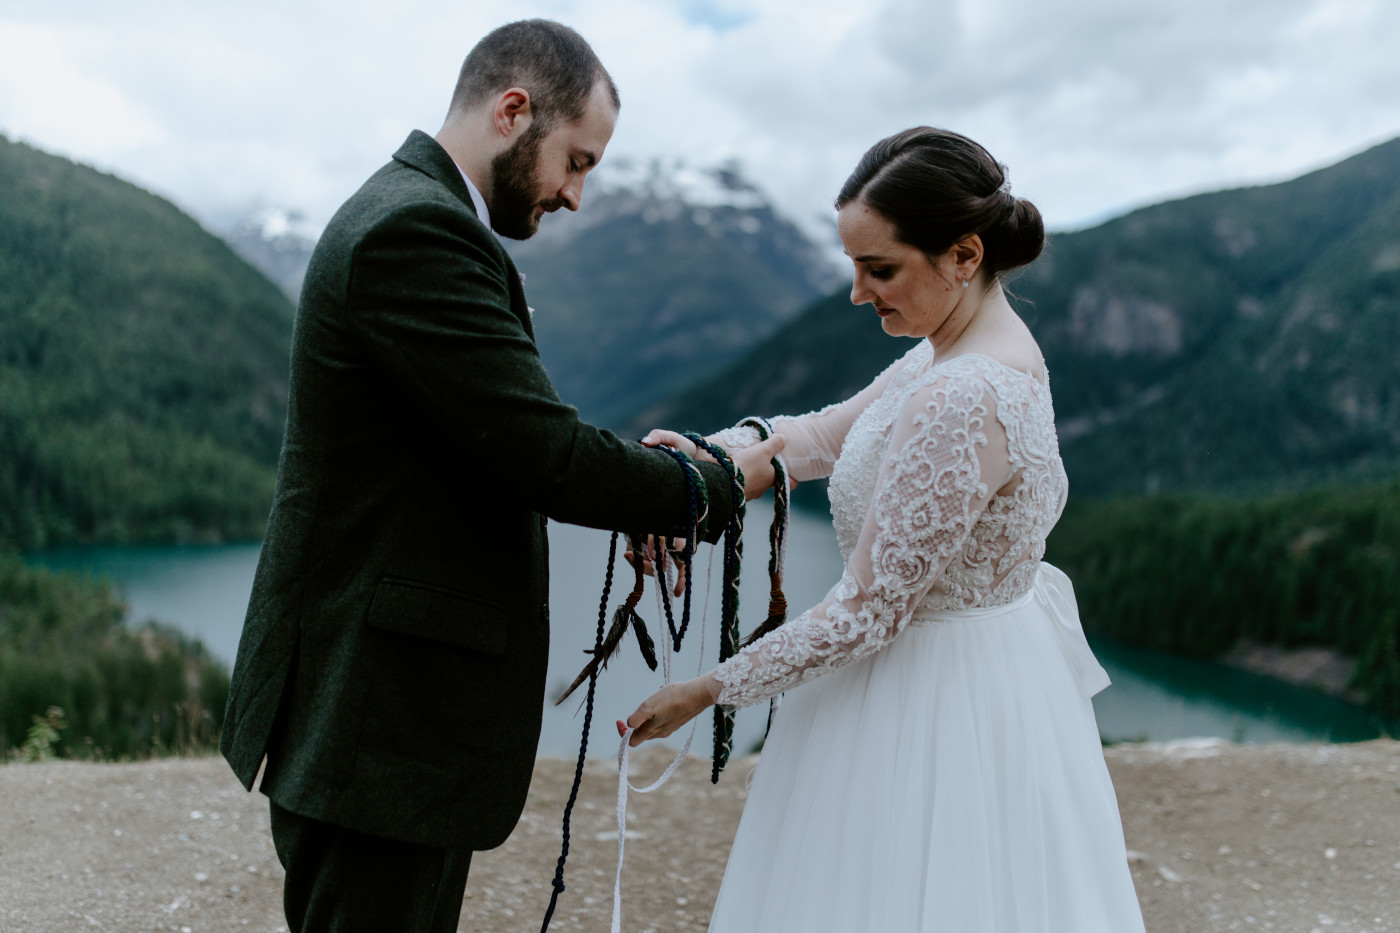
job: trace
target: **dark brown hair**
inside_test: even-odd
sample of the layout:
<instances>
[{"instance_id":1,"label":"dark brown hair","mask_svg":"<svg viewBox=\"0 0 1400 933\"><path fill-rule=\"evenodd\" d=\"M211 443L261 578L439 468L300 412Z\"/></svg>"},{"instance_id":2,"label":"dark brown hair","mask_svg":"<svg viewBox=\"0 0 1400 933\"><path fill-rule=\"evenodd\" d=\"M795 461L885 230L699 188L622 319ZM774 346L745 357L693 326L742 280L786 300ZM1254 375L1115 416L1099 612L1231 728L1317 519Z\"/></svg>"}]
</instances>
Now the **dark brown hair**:
<instances>
[{"instance_id":1,"label":"dark brown hair","mask_svg":"<svg viewBox=\"0 0 1400 933\"><path fill-rule=\"evenodd\" d=\"M1005 166L997 162L981 145L957 133L930 127L916 127L880 140L866 152L838 194L836 209L858 199L892 223L897 239L931 256L941 255L963 238L976 233L985 247L982 268L990 277L1033 261L1044 248L1045 234L1040 212L1031 202L1011 195Z\"/></svg>"},{"instance_id":2,"label":"dark brown hair","mask_svg":"<svg viewBox=\"0 0 1400 933\"><path fill-rule=\"evenodd\" d=\"M468 54L462 66L450 108L453 113L468 110L490 96L512 87L520 87L529 92L536 124L545 132L558 121L573 123L581 118L593 89L600 80L604 82L615 110L620 107L620 99L614 82L588 43L575 30L551 20L532 19L514 22L499 27L480 40Z\"/></svg>"}]
</instances>

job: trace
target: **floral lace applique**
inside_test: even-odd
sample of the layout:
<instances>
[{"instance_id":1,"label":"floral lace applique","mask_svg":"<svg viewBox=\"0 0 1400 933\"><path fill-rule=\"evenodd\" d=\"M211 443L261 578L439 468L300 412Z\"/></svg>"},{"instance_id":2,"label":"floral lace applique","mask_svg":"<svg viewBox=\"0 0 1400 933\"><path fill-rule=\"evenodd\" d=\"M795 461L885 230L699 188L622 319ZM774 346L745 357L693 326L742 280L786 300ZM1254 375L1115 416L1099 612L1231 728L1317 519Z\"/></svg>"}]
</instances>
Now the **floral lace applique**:
<instances>
[{"instance_id":1,"label":"floral lace applique","mask_svg":"<svg viewBox=\"0 0 1400 933\"><path fill-rule=\"evenodd\" d=\"M746 706L865 656L892 642L917 611L992 606L1008 603L1031 588L1049 531L1063 507L1067 484L1059 457L1048 385L981 354L970 354L931 364L931 349L924 341L876 381L880 392L849 422L831 480L832 515L847 568L824 601L721 665L714 673L722 685L721 704Z\"/></svg>"}]
</instances>

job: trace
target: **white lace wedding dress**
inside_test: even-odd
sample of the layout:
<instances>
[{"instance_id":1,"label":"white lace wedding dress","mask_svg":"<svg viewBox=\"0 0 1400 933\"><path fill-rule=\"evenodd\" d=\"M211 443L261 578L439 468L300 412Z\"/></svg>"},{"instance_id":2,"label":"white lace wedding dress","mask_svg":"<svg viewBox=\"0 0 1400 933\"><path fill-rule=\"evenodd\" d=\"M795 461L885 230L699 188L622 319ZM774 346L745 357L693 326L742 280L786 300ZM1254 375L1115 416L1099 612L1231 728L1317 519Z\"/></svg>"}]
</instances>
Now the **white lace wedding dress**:
<instances>
[{"instance_id":1,"label":"white lace wedding dress","mask_svg":"<svg viewBox=\"0 0 1400 933\"><path fill-rule=\"evenodd\" d=\"M1089 698L1109 682L1082 635L1069 580L1039 558L1067 495L1047 383L978 353L936 361L924 340L859 395L834 407L773 423L787 438L788 468L798 480L831 475L830 500L846 572L824 601L718 667L722 704L744 707L786 691L758 765L711 921L712 933L1134 933L1143 929L1114 796ZM751 428L724 431L726 445L741 447L758 439Z\"/></svg>"}]
</instances>

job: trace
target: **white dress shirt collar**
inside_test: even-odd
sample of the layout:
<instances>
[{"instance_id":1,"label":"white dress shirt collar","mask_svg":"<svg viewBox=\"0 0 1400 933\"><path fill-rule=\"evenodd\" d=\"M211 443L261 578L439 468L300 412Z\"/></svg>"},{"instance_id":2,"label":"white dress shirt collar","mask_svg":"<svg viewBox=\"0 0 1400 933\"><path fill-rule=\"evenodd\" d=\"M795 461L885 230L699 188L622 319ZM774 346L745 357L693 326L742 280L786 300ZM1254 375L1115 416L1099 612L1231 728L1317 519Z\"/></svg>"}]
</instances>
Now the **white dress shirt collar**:
<instances>
[{"instance_id":1,"label":"white dress shirt collar","mask_svg":"<svg viewBox=\"0 0 1400 933\"><path fill-rule=\"evenodd\" d=\"M491 225L489 212L483 195L467 175L453 160L466 185L479 219L490 229Z\"/></svg>"}]
</instances>

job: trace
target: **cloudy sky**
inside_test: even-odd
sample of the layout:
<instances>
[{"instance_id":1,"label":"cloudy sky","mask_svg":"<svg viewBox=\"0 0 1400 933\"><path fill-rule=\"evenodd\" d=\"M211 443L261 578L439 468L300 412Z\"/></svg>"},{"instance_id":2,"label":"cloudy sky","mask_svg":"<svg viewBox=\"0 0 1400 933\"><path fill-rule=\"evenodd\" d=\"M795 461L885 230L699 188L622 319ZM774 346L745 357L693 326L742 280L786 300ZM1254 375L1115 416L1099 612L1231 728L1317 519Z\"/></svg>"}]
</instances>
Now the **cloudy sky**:
<instances>
[{"instance_id":1,"label":"cloudy sky","mask_svg":"<svg viewBox=\"0 0 1400 933\"><path fill-rule=\"evenodd\" d=\"M300 209L317 225L416 128L437 130L464 53L488 29L517 17L544 16L568 22L590 39L620 86L624 111L608 156L680 155L701 163L733 158L796 220L820 225L840 184L863 150L882 135L919 123L947 126L974 136L1011 167L1014 188L1040 205L1052 229L1073 228L1169 196L1291 177L1400 134L1400 4L1390 0L460 0L245 0L217 3L186 0L0 0L0 133L118 174L171 198L218 231L261 205Z\"/></svg>"}]
</instances>

